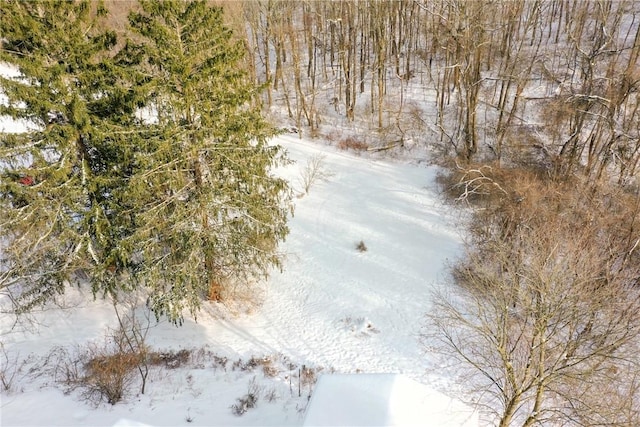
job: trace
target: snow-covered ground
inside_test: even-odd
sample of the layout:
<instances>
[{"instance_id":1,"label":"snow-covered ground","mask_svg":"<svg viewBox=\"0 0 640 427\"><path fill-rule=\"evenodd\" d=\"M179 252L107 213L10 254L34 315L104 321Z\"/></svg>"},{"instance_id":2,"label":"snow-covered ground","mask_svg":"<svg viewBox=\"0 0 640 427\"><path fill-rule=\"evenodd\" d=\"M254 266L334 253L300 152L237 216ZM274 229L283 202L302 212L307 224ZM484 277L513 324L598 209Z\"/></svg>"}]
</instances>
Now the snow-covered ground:
<instances>
[{"instance_id":1,"label":"snow-covered ground","mask_svg":"<svg viewBox=\"0 0 640 427\"><path fill-rule=\"evenodd\" d=\"M447 261L458 254L462 241L446 206L441 203L434 184L436 169L397 161L375 160L289 136L281 136L275 141L285 147L294 163L278 170L302 193L301 175L310 159L320 160L327 179L314 182L308 194L295 198L295 215L290 222L291 234L281 248L285 256L283 272L274 271L269 281L246 301L253 309L235 312L207 304L196 322L188 319L181 328L164 322L152 323L146 342L155 350L193 349L189 363L176 369L153 369L145 395L138 395L136 387L115 407L104 403L97 406L82 399L79 389L66 395L63 387L53 381L50 372L57 361L44 357L59 345L66 348L104 340L106 327L115 325L113 310L107 301L95 301L78 290L71 290L67 299L71 308L46 310L36 315L38 325L33 331L8 333L10 318L2 318L2 338L7 356L3 363L14 376L10 392L2 392L0 423L4 426L86 425L109 426L126 419L154 426L179 425L301 425L313 381L303 381L305 369L315 378L325 372L399 373L444 392L449 381L434 370L430 356L422 351L418 339L424 313L429 309L429 291L444 281ZM250 390L260 395L256 406L240 416L234 415L230 407ZM245 364L252 358L268 358L273 371ZM368 250L360 251L355 248L361 240ZM29 374L29 369L38 364L42 367ZM221 364L220 357L226 357L229 363Z\"/></svg>"},{"instance_id":2,"label":"snow-covered ground","mask_svg":"<svg viewBox=\"0 0 640 427\"><path fill-rule=\"evenodd\" d=\"M466 407L445 395L402 375L392 374L334 374L321 376L315 388L305 415L304 426L360 426L367 427L379 425L390 426L415 426L438 427L445 426L478 427L477 416L470 407Z\"/></svg>"}]
</instances>

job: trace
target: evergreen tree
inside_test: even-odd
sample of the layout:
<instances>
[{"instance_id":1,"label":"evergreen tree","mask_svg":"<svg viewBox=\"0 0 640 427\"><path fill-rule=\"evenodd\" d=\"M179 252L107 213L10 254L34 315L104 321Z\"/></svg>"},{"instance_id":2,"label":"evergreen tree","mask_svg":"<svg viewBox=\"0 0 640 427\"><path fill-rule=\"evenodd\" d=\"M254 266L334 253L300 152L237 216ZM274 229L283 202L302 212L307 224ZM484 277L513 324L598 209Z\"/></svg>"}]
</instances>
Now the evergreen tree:
<instances>
[{"instance_id":1,"label":"evergreen tree","mask_svg":"<svg viewBox=\"0 0 640 427\"><path fill-rule=\"evenodd\" d=\"M65 285L79 277L88 278L94 293L115 293L146 287L149 291L148 303L155 313L179 322L186 307L194 316L203 298L223 299L225 285L264 277L273 266L279 266L276 244L286 237L289 193L285 181L271 175L271 168L284 158L278 148L266 144L274 130L263 120L254 101L257 90L240 70L243 49L222 24L222 11L200 2L142 2L142 12L131 15L131 25L145 45L127 44L117 51L115 33L99 30L103 8L87 2L33 2L7 1L0 3L1 61L18 67L21 78L0 78L0 87L9 102L0 108L0 113L31 122L36 130L0 137L0 235L2 239L0 290L11 297L18 311L28 310L64 291ZM157 121L146 123L137 118L142 107L157 109Z\"/></svg>"},{"instance_id":2,"label":"evergreen tree","mask_svg":"<svg viewBox=\"0 0 640 427\"><path fill-rule=\"evenodd\" d=\"M143 38L148 58L145 71L152 76L152 93L156 102L158 117L156 137L147 139L144 158L146 174L138 175L131 183L136 198L144 208L141 214L141 227L137 227L135 241L142 242L145 279L153 289L150 304L158 312L175 319L183 307L178 301L187 301L189 309L197 308L203 296L216 300L224 300L226 287L263 278L273 266L280 265L275 246L288 234L286 221L289 210L289 191L285 181L270 174L272 167L284 159L278 147L266 144L275 131L261 117L259 106L255 102L258 89L241 69L244 47L223 24L221 8L208 6L205 1L141 1L142 11L130 15L131 27Z\"/></svg>"},{"instance_id":3,"label":"evergreen tree","mask_svg":"<svg viewBox=\"0 0 640 427\"><path fill-rule=\"evenodd\" d=\"M0 87L7 100L0 108L0 114L28 121L34 130L20 134L0 136L0 236L2 240L0 290L11 297L18 311L25 311L62 293L66 284L75 278L88 276L95 292L113 292L122 283L130 283L130 255L133 249L126 239L135 224L128 215L122 215L129 207L125 186L131 174L131 150L139 136L130 132L137 125L134 113L144 102L144 80L135 81L135 73L123 73L123 64L130 64L136 53L128 48L122 50L127 55L113 55L116 37L113 32L99 30L99 21L105 12L101 6L89 2L5 1L0 4L0 23L2 42L0 61L15 66L20 72L20 78L0 78Z\"/></svg>"}]
</instances>

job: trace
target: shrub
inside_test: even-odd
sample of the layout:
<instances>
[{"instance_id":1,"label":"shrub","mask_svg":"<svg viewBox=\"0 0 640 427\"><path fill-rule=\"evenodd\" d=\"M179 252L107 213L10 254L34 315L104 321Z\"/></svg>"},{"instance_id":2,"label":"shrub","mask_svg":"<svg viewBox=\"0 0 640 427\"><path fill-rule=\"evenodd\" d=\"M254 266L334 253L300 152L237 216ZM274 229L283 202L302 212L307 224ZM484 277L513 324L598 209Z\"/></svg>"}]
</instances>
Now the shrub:
<instances>
[{"instance_id":1,"label":"shrub","mask_svg":"<svg viewBox=\"0 0 640 427\"><path fill-rule=\"evenodd\" d=\"M472 164L465 166L456 165L449 169L448 173L440 174L437 179L439 183L443 188L447 196L459 202L464 202L471 205L482 203L490 203L497 199L500 199L511 194L505 189L505 182L512 178L511 173L518 173L518 171L512 171L491 166L486 164Z\"/></svg>"},{"instance_id":2,"label":"shrub","mask_svg":"<svg viewBox=\"0 0 640 427\"><path fill-rule=\"evenodd\" d=\"M366 151L369 147L367 143L353 136L349 136L339 141L338 145L337 145L339 149L344 150L362 151Z\"/></svg>"},{"instance_id":3,"label":"shrub","mask_svg":"<svg viewBox=\"0 0 640 427\"><path fill-rule=\"evenodd\" d=\"M276 377L279 373L279 369L275 366L272 360L268 358L263 358L262 369L265 377L272 378Z\"/></svg>"},{"instance_id":4,"label":"shrub","mask_svg":"<svg viewBox=\"0 0 640 427\"><path fill-rule=\"evenodd\" d=\"M90 402L97 405L103 400L112 405L122 400L132 384L135 377L135 370L140 362L140 356L131 352L119 352L109 345L102 345L90 344L84 347L77 346L73 352L61 347L57 347L53 349L43 363L43 367L48 367L51 361L55 361L55 364L47 369L56 382L65 386L64 393L69 393L74 390L81 389L81 397Z\"/></svg>"},{"instance_id":5,"label":"shrub","mask_svg":"<svg viewBox=\"0 0 640 427\"><path fill-rule=\"evenodd\" d=\"M81 397L97 405L103 401L113 405L122 400L133 384L136 376L136 371L148 363L149 355L147 347L142 342L137 345L128 345L126 339L126 332L121 325L118 329L108 331L103 344L90 343L84 346L77 346L73 352L61 347L53 349L44 362L44 366L50 365L51 360L55 361L53 367L49 369L55 381L62 384L66 387L65 393L78 389L82 390ZM143 385L146 380L146 373L142 378ZM140 391L144 393L144 388Z\"/></svg>"},{"instance_id":6,"label":"shrub","mask_svg":"<svg viewBox=\"0 0 640 427\"><path fill-rule=\"evenodd\" d=\"M191 350L183 349L177 351L153 352L149 354L149 360L150 364L155 365L163 365L169 369L175 369L180 367L190 361L191 354Z\"/></svg>"},{"instance_id":7,"label":"shrub","mask_svg":"<svg viewBox=\"0 0 640 427\"><path fill-rule=\"evenodd\" d=\"M95 348L86 366L86 375L83 380L86 388L85 395L90 400L98 400L106 399L107 403L114 405L121 400L132 382L134 376L134 372L140 361L138 355L128 352L109 353L100 348Z\"/></svg>"},{"instance_id":8,"label":"shrub","mask_svg":"<svg viewBox=\"0 0 640 427\"><path fill-rule=\"evenodd\" d=\"M274 356L266 356L260 358L253 356L245 362L241 359L239 359L232 364L232 370L249 371L253 371L259 366L261 365L264 376L272 378L277 376L279 373L279 368L275 365Z\"/></svg>"},{"instance_id":9,"label":"shrub","mask_svg":"<svg viewBox=\"0 0 640 427\"><path fill-rule=\"evenodd\" d=\"M261 390L262 389L258 386L254 377L249 384L247 394L240 398L236 398L236 403L231 406L232 413L237 416L241 416L248 411L248 409L254 408L256 406Z\"/></svg>"},{"instance_id":10,"label":"shrub","mask_svg":"<svg viewBox=\"0 0 640 427\"><path fill-rule=\"evenodd\" d=\"M258 398L255 394L249 393L242 397L243 398L238 398L236 403L231 406L232 412L235 416L240 416L247 412L249 409L254 408L257 402Z\"/></svg>"},{"instance_id":11,"label":"shrub","mask_svg":"<svg viewBox=\"0 0 640 427\"><path fill-rule=\"evenodd\" d=\"M363 240L362 240L356 245L356 249L360 252L366 252L368 249Z\"/></svg>"}]
</instances>

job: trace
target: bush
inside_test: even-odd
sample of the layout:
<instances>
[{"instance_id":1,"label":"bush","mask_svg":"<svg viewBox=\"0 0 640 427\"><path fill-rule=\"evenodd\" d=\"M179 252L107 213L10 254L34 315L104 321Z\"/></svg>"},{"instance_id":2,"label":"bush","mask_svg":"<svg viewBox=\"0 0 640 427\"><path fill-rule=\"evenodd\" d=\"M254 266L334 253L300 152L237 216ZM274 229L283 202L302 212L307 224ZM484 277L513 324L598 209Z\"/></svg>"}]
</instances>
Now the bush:
<instances>
[{"instance_id":1,"label":"bush","mask_svg":"<svg viewBox=\"0 0 640 427\"><path fill-rule=\"evenodd\" d=\"M149 363L152 365L163 365L169 369L176 369L189 362L191 357L191 350L183 349L177 351L153 352L149 354Z\"/></svg>"},{"instance_id":2,"label":"bush","mask_svg":"<svg viewBox=\"0 0 640 427\"><path fill-rule=\"evenodd\" d=\"M235 416L240 416L247 412L249 409L254 408L257 402L258 398L255 394L251 393L247 393L243 398L238 398L236 403L231 406L232 412Z\"/></svg>"},{"instance_id":3,"label":"bush","mask_svg":"<svg viewBox=\"0 0 640 427\"><path fill-rule=\"evenodd\" d=\"M85 389L85 396L92 401L105 399L109 404L113 405L122 400L125 394L132 382L135 375L134 371L140 362L139 355L130 352L116 353L110 353L103 348L94 348L90 354L90 358L86 365L86 375L83 379Z\"/></svg>"},{"instance_id":4,"label":"bush","mask_svg":"<svg viewBox=\"0 0 640 427\"><path fill-rule=\"evenodd\" d=\"M344 150L362 151L366 151L369 147L367 143L353 136L349 136L339 141L338 145L337 145L339 149Z\"/></svg>"},{"instance_id":5,"label":"bush","mask_svg":"<svg viewBox=\"0 0 640 427\"><path fill-rule=\"evenodd\" d=\"M113 406L123 399L135 381L136 371L141 371L142 393L144 393L144 385L146 381L147 365L152 358L145 344L141 341L132 342L122 322L119 328L107 331L103 344L89 343L84 346L77 346L73 352L61 347L54 348L44 362L44 366L50 365L51 360L55 361L53 367L49 369L55 381L66 386L66 394L76 389L82 389L81 397L95 404L105 401Z\"/></svg>"},{"instance_id":6,"label":"bush","mask_svg":"<svg viewBox=\"0 0 640 427\"><path fill-rule=\"evenodd\" d=\"M232 413L237 416L241 416L248 411L248 409L254 408L256 406L261 390L262 389L258 386L254 377L249 384L247 394L240 398L236 398L236 403L231 406Z\"/></svg>"},{"instance_id":7,"label":"bush","mask_svg":"<svg viewBox=\"0 0 640 427\"><path fill-rule=\"evenodd\" d=\"M437 177L438 182L443 189L447 197L459 202L464 202L471 205L476 205L482 203L490 203L497 199L501 199L511 195L505 188L505 181L509 182L518 171L503 169L485 164L473 164L462 167L457 164L450 168L448 172L441 174Z\"/></svg>"},{"instance_id":8,"label":"bush","mask_svg":"<svg viewBox=\"0 0 640 427\"><path fill-rule=\"evenodd\" d=\"M114 405L123 399L134 381L135 375L135 370L140 362L140 355L130 352L119 352L108 344L103 345L89 344L84 347L77 346L73 352L59 346L53 349L42 364L57 382L65 387L65 394L80 388L82 398L96 405L103 401ZM50 362L56 361L51 367Z\"/></svg>"}]
</instances>

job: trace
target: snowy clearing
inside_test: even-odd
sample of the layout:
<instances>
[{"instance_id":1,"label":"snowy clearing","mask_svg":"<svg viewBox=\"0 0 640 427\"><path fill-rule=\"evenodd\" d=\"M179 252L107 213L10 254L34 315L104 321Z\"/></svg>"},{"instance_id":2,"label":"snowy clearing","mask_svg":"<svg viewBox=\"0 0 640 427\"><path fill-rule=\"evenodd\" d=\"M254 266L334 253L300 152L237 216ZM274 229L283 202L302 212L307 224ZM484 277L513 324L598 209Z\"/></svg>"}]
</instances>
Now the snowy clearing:
<instances>
[{"instance_id":1,"label":"snowy clearing","mask_svg":"<svg viewBox=\"0 0 640 427\"><path fill-rule=\"evenodd\" d=\"M286 135L277 139L295 162L277 171L290 180L297 192L302 192L301 176L309 158L321 156L325 179L314 181L308 193L295 199L295 215L290 222L291 234L281 249L285 254L284 272L274 272L260 295L246 296L251 310L228 310L208 303L196 322L188 320L179 328L165 322L152 323L146 342L155 350L192 350L190 364L172 369L153 369L144 396L133 392L117 405L87 403L76 389L68 394L47 375L56 361L42 361L56 347L68 348L104 340L105 328L116 325L113 310L108 302L96 300L78 290L71 290L66 298L69 309L50 308L35 315L38 324L33 330L8 332L10 318L2 318L3 341L7 356L6 365L15 371L11 391L2 394L2 425L84 425L109 426L129 420L155 426L178 425L301 425L314 381L324 372L353 373L399 373L444 392L451 383L434 371L433 363L420 347L418 339L424 313L429 309L429 291L444 279L447 262L458 255L462 242L446 206L441 203L433 182L437 169L400 162L373 160ZM252 389L260 396L255 407L240 416L232 414L232 406ZM266 357L274 372L246 361ZM306 368L313 378L303 381ZM355 249L363 241L366 251ZM36 364L45 367L29 373Z\"/></svg>"}]
</instances>

